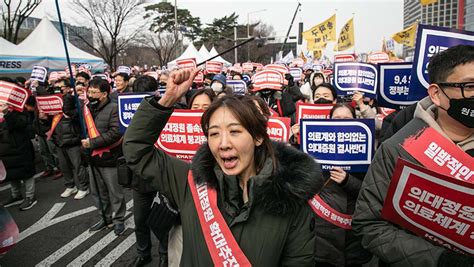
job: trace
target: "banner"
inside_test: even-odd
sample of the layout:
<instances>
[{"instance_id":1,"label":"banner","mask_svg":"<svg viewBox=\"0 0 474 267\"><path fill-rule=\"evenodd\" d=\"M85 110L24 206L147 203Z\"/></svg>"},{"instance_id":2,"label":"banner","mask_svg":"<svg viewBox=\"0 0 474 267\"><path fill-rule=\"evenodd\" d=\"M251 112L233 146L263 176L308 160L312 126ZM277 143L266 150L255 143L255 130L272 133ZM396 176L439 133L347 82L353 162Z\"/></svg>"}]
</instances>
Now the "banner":
<instances>
[{"instance_id":1,"label":"banner","mask_svg":"<svg viewBox=\"0 0 474 267\"><path fill-rule=\"evenodd\" d=\"M300 122L300 129L301 149L306 153L314 157L321 166L323 171L331 170L335 166L340 167L347 172L366 172L371 162L373 155L375 135L375 124L373 119L352 119L348 120L344 119L331 120L311 119L302 119Z\"/></svg>"},{"instance_id":2,"label":"banner","mask_svg":"<svg viewBox=\"0 0 474 267\"><path fill-rule=\"evenodd\" d=\"M383 63L378 65L379 69L379 83L377 95L377 102L379 106L391 108L398 110L415 103L419 100L408 100L415 98L410 96L411 91L409 87L411 78L412 63Z\"/></svg>"},{"instance_id":3,"label":"banner","mask_svg":"<svg viewBox=\"0 0 474 267\"><path fill-rule=\"evenodd\" d=\"M300 81L302 77L302 69L298 67L294 67L289 69L289 73L291 74L294 79L294 81Z\"/></svg>"},{"instance_id":4,"label":"banner","mask_svg":"<svg viewBox=\"0 0 474 267\"><path fill-rule=\"evenodd\" d=\"M258 72L252 77L252 81L254 89L254 91L262 90L264 89L268 89L281 90L281 88L284 82L284 80L283 76L281 72L275 70L267 69L268 70L263 70Z\"/></svg>"},{"instance_id":5,"label":"banner","mask_svg":"<svg viewBox=\"0 0 474 267\"><path fill-rule=\"evenodd\" d=\"M206 71L209 73L213 73L218 74L216 73L221 73L223 68L223 64L222 62L214 61L207 61L206 64Z\"/></svg>"},{"instance_id":6,"label":"banner","mask_svg":"<svg viewBox=\"0 0 474 267\"><path fill-rule=\"evenodd\" d=\"M438 27L423 25L419 25L417 35L416 47L414 57L414 63L411 74L412 78L410 85L410 90L415 92L410 96L415 98L409 100L416 100L427 96L427 90L429 83L427 67L431 58L436 54L454 46L462 44L469 45L474 45L474 32L463 31L447 28Z\"/></svg>"},{"instance_id":7,"label":"banner","mask_svg":"<svg viewBox=\"0 0 474 267\"><path fill-rule=\"evenodd\" d=\"M63 100L61 94L54 94L56 95L41 96L37 96L36 99L36 104L38 108L38 110L42 112L47 114L54 115L62 112L63 102Z\"/></svg>"},{"instance_id":8,"label":"banner","mask_svg":"<svg viewBox=\"0 0 474 267\"><path fill-rule=\"evenodd\" d=\"M197 64L196 63L196 59L194 58L190 58L186 59L176 60L176 63L179 69L184 69L189 68L193 69L196 68Z\"/></svg>"},{"instance_id":9,"label":"banner","mask_svg":"<svg viewBox=\"0 0 474 267\"><path fill-rule=\"evenodd\" d=\"M5 103L14 109L21 112L24 108L26 102L28 98L29 94L28 90L17 85L16 84L3 81L0 81L0 103Z\"/></svg>"},{"instance_id":10,"label":"banner","mask_svg":"<svg viewBox=\"0 0 474 267\"><path fill-rule=\"evenodd\" d=\"M169 155L185 160L191 160L199 147L201 145L207 141L206 137L203 134L200 123L203 111L180 110L176 109L173 113L162 131L158 140L156 141L155 146L162 150Z\"/></svg>"},{"instance_id":11,"label":"banner","mask_svg":"<svg viewBox=\"0 0 474 267\"><path fill-rule=\"evenodd\" d=\"M120 130L122 134L124 134L130 123L135 113L144 97L152 95L154 93L125 93L118 95L118 109L120 126Z\"/></svg>"},{"instance_id":12,"label":"banner","mask_svg":"<svg viewBox=\"0 0 474 267\"><path fill-rule=\"evenodd\" d=\"M290 128L291 119L287 117L270 117L268 121L267 133L269 136L271 140L282 142L288 142L289 138Z\"/></svg>"},{"instance_id":13,"label":"banner","mask_svg":"<svg viewBox=\"0 0 474 267\"><path fill-rule=\"evenodd\" d=\"M444 175L450 176L463 181L474 183L474 162L471 156L431 127L424 129L412 137L405 140L402 146L406 151L425 167L431 170Z\"/></svg>"},{"instance_id":14,"label":"banner","mask_svg":"<svg viewBox=\"0 0 474 267\"><path fill-rule=\"evenodd\" d=\"M302 33L303 38L308 41L311 40L315 43L317 44L322 43L326 43L329 41L336 41L336 33L335 29L336 21L336 13L329 18L321 23Z\"/></svg>"},{"instance_id":15,"label":"banner","mask_svg":"<svg viewBox=\"0 0 474 267\"><path fill-rule=\"evenodd\" d=\"M325 220L330 223L339 227L347 230L351 230L352 216L347 214L341 213L334 209L325 202L322 199L319 195L315 195L312 199L307 202L311 205L310 206L317 216Z\"/></svg>"},{"instance_id":16,"label":"banner","mask_svg":"<svg viewBox=\"0 0 474 267\"><path fill-rule=\"evenodd\" d=\"M330 112L332 109L334 105L332 104L310 104L298 102L296 104L296 121L299 122L301 118L302 119L329 119L330 117Z\"/></svg>"},{"instance_id":17,"label":"banner","mask_svg":"<svg viewBox=\"0 0 474 267\"><path fill-rule=\"evenodd\" d=\"M334 63L334 85L337 90L338 95L346 95L356 90L366 94L364 95L372 98L376 98L377 79L377 68L371 64L359 63Z\"/></svg>"},{"instance_id":18,"label":"banner","mask_svg":"<svg viewBox=\"0 0 474 267\"><path fill-rule=\"evenodd\" d=\"M392 39L398 43L401 44L411 47L415 47L415 40L417 29L418 23L416 22L404 30L403 30L392 35Z\"/></svg>"},{"instance_id":19,"label":"banner","mask_svg":"<svg viewBox=\"0 0 474 267\"><path fill-rule=\"evenodd\" d=\"M42 66L34 66L31 75L30 80L35 80L41 82L45 82L47 77L47 72L48 74L47 68L46 68Z\"/></svg>"},{"instance_id":20,"label":"banner","mask_svg":"<svg viewBox=\"0 0 474 267\"><path fill-rule=\"evenodd\" d=\"M343 51L348 49L354 47L355 43L354 37L354 33L353 18L351 18L342 28L340 32L339 38L337 42L337 44L334 48L334 51Z\"/></svg>"},{"instance_id":21,"label":"banner","mask_svg":"<svg viewBox=\"0 0 474 267\"><path fill-rule=\"evenodd\" d=\"M245 95L247 92L247 84L242 80L227 80L227 86L231 88L234 95Z\"/></svg>"},{"instance_id":22,"label":"banner","mask_svg":"<svg viewBox=\"0 0 474 267\"><path fill-rule=\"evenodd\" d=\"M117 68L117 72L120 73L124 73L128 75L130 75L132 72L130 67L126 66L120 66Z\"/></svg>"},{"instance_id":23,"label":"banner","mask_svg":"<svg viewBox=\"0 0 474 267\"><path fill-rule=\"evenodd\" d=\"M474 184L458 180L424 168L399 158L392 177L384 203L382 211L382 218L398 225L432 242L460 253L474 255L474 210L473 206L474 200Z\"/></svg>"},{"instance_id":24,"label":"banner","mask_svg":"<svg viewBox=\"0 0 474 267\"><path fill-rule=\"evenodd\" d=\"M356 60L355 55L351 54L341 54L339 55L334 55L334 62L355 62Z\"/></svg>"}]
</instances>

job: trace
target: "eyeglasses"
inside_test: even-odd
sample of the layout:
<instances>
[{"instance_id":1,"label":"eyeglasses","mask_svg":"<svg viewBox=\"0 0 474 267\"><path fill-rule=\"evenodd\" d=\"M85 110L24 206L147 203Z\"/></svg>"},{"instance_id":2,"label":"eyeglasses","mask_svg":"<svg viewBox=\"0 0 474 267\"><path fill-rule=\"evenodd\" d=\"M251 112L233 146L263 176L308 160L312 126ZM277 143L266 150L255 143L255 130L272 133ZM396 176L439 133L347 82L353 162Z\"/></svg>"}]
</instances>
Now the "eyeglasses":
<instances>
[{"instance_id":1,"label":"eyeglasses","mask_svg":"<svg viewBox=\"0 0 474 267\"><path fill-rule=\"evenodd\" d=\"M98 94L102 92L99 90L97 91L93 90L89 90L88 89L87 94L91 95L94 94Z\"/></svg>"},{"instance_id":2,"label":"eyeglasses","mask_svg":"<svg viewBox=\"0 0 474 267\"><path fill-rule=\"evenodd\" d=\"M460 88L462 93L462 96L467 99L466 94L470 95L467 97L473 97L474 95L474 82L465 82L461 83L438 83L439 86L450 87Z\"/></svg>"}]
</instances>

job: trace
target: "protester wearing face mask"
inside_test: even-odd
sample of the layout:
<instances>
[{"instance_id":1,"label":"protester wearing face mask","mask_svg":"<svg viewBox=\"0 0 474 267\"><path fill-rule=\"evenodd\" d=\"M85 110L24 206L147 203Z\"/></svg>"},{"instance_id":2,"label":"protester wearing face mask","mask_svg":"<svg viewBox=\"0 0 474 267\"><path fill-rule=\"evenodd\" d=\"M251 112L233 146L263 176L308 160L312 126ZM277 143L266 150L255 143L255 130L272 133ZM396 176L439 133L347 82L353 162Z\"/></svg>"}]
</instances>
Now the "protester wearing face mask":
<instances>
[{"instance_id":1,"label":"protester wearing face mask","mask_svg":"<svg viewBox=\"0 0 474 267\"><path fill-rule=\"evenodd\" d=\"M303 94L306 99L306 102L311 103L313 103L314 99L313 100L314 93L317 87L321 84L326 82L326 79L323 73L319 72L314 72L309 76L309 80L300 88L301 93Z\"/></svg>"},{"instance_id":2,"label":"protester wearing face mask","mask_svg":"<svg viewBox=\"0 0 474 267\"><path fill-rule=\"evenodd\" d=\"M217 75L214 75L211 85L211 88L214 92L217 95L225 89L226 85L226 78L224 75L220 74L215 74Z\"/></svg>"},{"instance_id":3,"label":"protester wearing face mask","mask_svg":"<svg viewBox=\"0 0 474 267\"><path fill-rule=\"evenodd\" d=\"M87 93L89 102L85 110L84 115L89 138L81 140L82 146L90 152L90 156L91 166L89 176L98 180L98 188L96 188L94 181L91 180L90 184L92 193L97 208L99 209L99 197L101 198L105 215L105 221L102 219L91 227L89 231L96 231L111 227L113 222L115 235L120 235L125 231L124 222L124 218L126 209L122 186L118 185L116 164L117 160L121 155L121 135L119 127L118 107L116 103L112 103L109 97L110 87L107 81L100 79L92 79L89 85L89 88Z\"/></svg>"},{"instance_id":4,"label":"protester wearing face mask","mask_svg":"<svg viewBox=\"0 0 474 267\"><path fill-rule=\"evenodd\" d=\"M353 231L362 238L362 245L380 259L382 265L413 266L473 266L474 258L470 256L459 254L440 245L432 242L399 225L394 224L382 218L381 213L395 166L396 162L399 157L419 165L424 165L411 154L401 146L409 137L422 134L422 130L431 128L441 135L439 142L446 141L447 145L455 145L464 151L470 156L474 156L474 100L474 46L464 45L452 47L433 56L430 61L428 68L429 81L428 96L418 102L413 119L389 139L382 143L378 149L361 187L352 223Z\"/></svg>"},{"instance_id":5,"label":"protester wearing face mask","mask_svg":"<svg viewBox=\"0 0 474 267\"><path fill-rule=\"evenodd\" d=\"M314 104L335 104L337 99L337 93L335 88L331 85L327 83L322 83L315 87L314 91L313 100Z\"/></svg>"}]
</instances>

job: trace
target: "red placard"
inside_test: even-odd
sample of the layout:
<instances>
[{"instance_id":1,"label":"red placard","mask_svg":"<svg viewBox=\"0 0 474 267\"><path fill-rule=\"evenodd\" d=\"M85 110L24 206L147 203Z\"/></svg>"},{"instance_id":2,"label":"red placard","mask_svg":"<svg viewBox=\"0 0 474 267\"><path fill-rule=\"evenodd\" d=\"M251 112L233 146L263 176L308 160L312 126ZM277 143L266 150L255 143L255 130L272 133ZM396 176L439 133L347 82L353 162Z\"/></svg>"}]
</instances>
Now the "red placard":
<instances>
[{"instance_id":1,"label":"red placard","mask_svg":"<svg viewBox=\"0 0 474 267\"><path fill-rule=\"evenodd\" d=\"M194 58L190 58L186 59L176 60L176 63L179 69L181 69L192 68L192 69L196 68L196 59Z\"/></svg>"},{"instance_id":2,"label":"red placard","mask_svg":"<svg viewBox=\"0 0 474 267\"><path fill-rule=\"evenodd\" d=\"M296 113L296 118L298 122L302 119L329 119L330 117L330 112L332 109L334 105L332 104L309 104L305 103L297 102L296 107L297 108Z\"/></svg>"},{"instance_id":3,"label":"red placard","mask_svg":"<svg viewBox=\"0 0 474 267\"><path fill-rule=\"evenodd\" d=\"M280 64L268 64L263 67L264 70L274 70L279 72L283 74L282 75L289 73L289 69L284 65Z\"/></svg>"},{"instance_id":4,"label":"red placard","mask_svg":"<svg viewBox=\"0 0 474 267\"><path fill-rule=\"evenodd\" d=\"M221 73L223 68L223 64L222 62L214 61L207 61L206 64L206 71L209 73Z\"/></svg>"},{"instance_id":5,"label":"red placard","mask_svg":"<svg viewBox=\"0 0 474 267\"><path fill-rule=\"evenodd\" d=\"M352 54L343 54L341 55L335 55L334 58L334 62L355 62L355 56Z\"/></svg>"},{"instance_id":6,"label":"red placard","mask_svg":"<svg viewBox=\"0 0 474 267\"><path fill-rule=\"evenodd\" d=\"M15 84L3 81L0 81L0 102L8 104L10 107L18 111L23 111L26 102L29 95L29 91Z\"/></svg>"},{"instance_id":7,"label":"red placard","mask_svg":"<svg viewBox=\"0 0 474 267\"><path fill-rule=\"evenodd\" d=\"M399 158L387 193L382 211L382 218L399 225L428 240L458 252L474 255L474 214L474 184L452 178L416 165Z\"/></svg>"},{"instance_id":8,"label":"red placard","mask_svg":"<svg viewBox=\"0 0 474 267\"><path fill-rule=\"evenodd\" d=\"M37 96L36 99L36 103L39 110L40 111L44 113L54 115L62 112L63 102L62 98L60 94L54 94L56 95L41 96Z\"/></svg>"},{"instance_id":9,"label":"red placard","mask_svg":"<svg viewBox=\"0 0 474 267\"><path fill-rule=\"evenodd\" d=\"M375 52L368 55L368 62L371 63L384 63L389 61L389 57L387 53L383 52Z\"/></svg>"},{"instance_id":10,"label":"red placard","mask_svg":"<svg viewBox=\"0 0 474 267\"><path fill-rule=\"evenodd\" d=\"M148 71L150 72L146 72L143 74L151 77L152 77L156 80L158 80L158 73L154 71Z\"/></svg>"},{"instance_id":11,"label":"red placard","mask_svg":"<svg viewBox=\"0 0 474 267\"><path fill-rule=\"evenodd\" d=\"M173 113L162 131L158 140L156 141L155 146L169 155L185 160L191 160L201 144L207 141L205 136L203 134L200 122L203 112L204 111L198 111L184 110L176 109Z\"/></svg>"},{"instance_id":12,"label":"red placard","mask_svg":"<svg viewBox=\"0 0 474 267\"><path fill-rule=\"evenodd\" d=\"M60 77L59 78L59 73L55 71L54 71L50 73L49 76L48 80L49 82L58 80Z\"/></svg>"},{"instance_id":13,"label":"red placard","mask_svg":"<svg viewBox=\"0 0 474 267\"><path fill-rule=\"evenodd\" d=\"M474 162L471 156L469 155L434 129L430 127L425 128L415 135L406 139L402 145L405 150L425 167L438 173L456 178L463 181L474 183Z\"/></svg>"},{"instance_id":14,"label":"red placard","mask_svg":"<svg viewBox=\"0 0 474 267\"><path fill-rule=\"evenodd\" d=\"M242 63L242 67L243 71L248 72L254 71L253 70L254 64L251 62L244 62L246 63Z\"/></svg>"},{"instance_id":15,"label":"red placard","mask_svg":"<svg viewBox=\"0 0 474 267\"><path fill-rule=\"evenodd\" d=\"M324 77L328 77L328 76L333 74L333 70L331 69L326 69L322 70L322 73L326 76Z\"/></svg>"},{"instance_id":16,"label":"red placard","mask_svg":"<svg viewBox=\"0 0 474 267\"><path fill-rule=\"evenodd\" d=\"M273 140L283 142L288 142L290 130L290 125L291 119L286 117L270 117L268 122L267 133L269 136L271 140Z\"/></svg>"},{"instance_id":17,"label":"red placard","mask_svg":"<svg viewBox=\"0 0 474 267\"><path fill-rule=\"evenodd\" d=\"M232 72L240 73L240 75L243 71L242 67L239 66L235 66L235 65L231 67L230 66L228 70Z\"/></svg>"},{"instance_id":18,"label":"red placard","mask_svg":"<svg viewBox=\"0 0 474 267\"><path fill-rule=\"evenodd\" d=\"M303 67L303 66L305 63L303 59L301 58L296 58L294 59L293 59L291 64L295 67Z\"/></svg>"},{"instance_id":19,"label":"red placard","mask_svg":"<svg viewBox=\"0 0 474 267\"><path fill-rule=\"evenodd\" d=\"M202 71L200 71L196 76L193 81L198 84L202 84L204 81L204 75Z\"/></svg>"},{"instance_id":20,"label":"red placard","mask_svg":"<svg viewBox=\"0 0 474 267\"><path fill-rule=\"evenodd\" d=\"M259 63L252 63L253 65L256 69L256 71L264 70L262 69L264 68L263 64Z\"/></svg>"},{"instance_id":21,"label":"red placard","mask_svg":"<svg viewBox=\"0 0 474 267\"><path fill-rule=\"evenodd\" d=\"M254 87L254 91L260 91L258 90L268 89L281 90L282 84L283 86L284 80L283 76L280 72L273 70L263 70L258 72L252 77L253 87Z\"/></svg>"}]
</instances>

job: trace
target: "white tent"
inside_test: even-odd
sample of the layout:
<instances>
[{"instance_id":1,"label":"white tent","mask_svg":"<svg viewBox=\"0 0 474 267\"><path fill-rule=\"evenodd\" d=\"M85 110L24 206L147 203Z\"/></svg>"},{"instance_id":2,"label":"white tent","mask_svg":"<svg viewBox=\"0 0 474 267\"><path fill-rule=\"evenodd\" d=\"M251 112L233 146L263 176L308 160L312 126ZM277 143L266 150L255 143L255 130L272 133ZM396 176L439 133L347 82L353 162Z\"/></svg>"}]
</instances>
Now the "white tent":
<instances>
[{"instance_id":1,"label":"white tent","mask_svg":"<svg viewBox=\"0 0 474 267\"><path fill-rule=\"evenodd\" d=\"M213 60L221 62L225 65L223 66L229 67L227 66L232 66L232 63L229 62L225 60L220 56L214 59ZM219 54L213 46L209 53L211 57L215 56Z\"/></svg>"},{"instance_id":2,"label":"white tent","mask_svg":"<svg viewBox=\"0 0 474 267\"><path fill-rule=\"evenodd\" d=\"M209 52L205 46L204 44L203 44L198 52L199 52L200 55L206 60L210 58L211 56Z\"/></svg>"},{"instance_id":3,"label":"white tent","mask_svg":"<svg viewBox=\"0 0 474 267\"><path fill-rule=\"evenodd\" d=\"M0 53L4 54L3 53L3 51L14 51L16 48L18 46L1 37L0 38Z\"/></svg>"},{"instance_id":4,"label":"white tent","mask_svg":"<svg viewBox=\"0 0 474 267\"><path fill-rule=\"evenodd\" d=\"M176 65L176 60L186 59L191 58L195 58L196 62L196 64L198 64L206 60L207 59L201 56L201 55L192 43L190 43L186 49L179 57L172 61L168 63L167 64L168 68L171 68Z\"/></svg>"},{"instance_id":5,"label":"white tent","mask_svg":"<svg viewBox=\"0 0 474 267\"><path fill-rule=\"evenodd\" d=\"M33 66L38 65L48 67L50 71L64 70L67 64L62 37L61 35L48 18L43 18L42 20L29 36L14 48L4 49L0 50L0 74L19 73L31 73ZM68 51L72 63L77 65L88 64L92 66L92 71L103 70L103 60L100 58L83 51L68 42L67 43Z\"/></svg>"}]
</instances>

